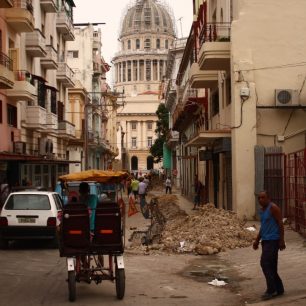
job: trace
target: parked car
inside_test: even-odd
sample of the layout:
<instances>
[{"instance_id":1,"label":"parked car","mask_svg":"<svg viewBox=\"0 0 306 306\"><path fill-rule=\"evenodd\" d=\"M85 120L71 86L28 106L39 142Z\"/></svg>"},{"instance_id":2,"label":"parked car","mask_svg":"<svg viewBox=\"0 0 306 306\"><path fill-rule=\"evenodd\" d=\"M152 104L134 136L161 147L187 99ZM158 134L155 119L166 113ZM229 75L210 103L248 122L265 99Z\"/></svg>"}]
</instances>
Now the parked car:
<instances>
[{"instance_id":1,"label":"parked car","mask_svg":"<svg viewBox=\"0 0 306 306\"><path fill-rule=\"evenodd\" d=\"M73 197L79 198L79 186L81 182L79 181L71 181L66 183L66 187L63 188L62 183L58 182L55 189L55 192L57 192L61 198L65 206ZM96 182L86 182L89 184L90 188L90 194L95 195L98 197L98 201L102 201L106 196L100 184Z\"/></svg>"},{"instance_id":2,"label":"parked car","mask_svg":"<svg viewBox=\"0 0 306 306\"><path fill-rule=\"evenodd\" d=\"M49 239L53 240L55 245L57 244L56 228L59 224L62 211L62 202L58 194L54 192L38 191L21 191L11 193L5 203L0 214L0 247L4 248L7 247L10 240L37 239Z\"/></svg>"}]
</instances>

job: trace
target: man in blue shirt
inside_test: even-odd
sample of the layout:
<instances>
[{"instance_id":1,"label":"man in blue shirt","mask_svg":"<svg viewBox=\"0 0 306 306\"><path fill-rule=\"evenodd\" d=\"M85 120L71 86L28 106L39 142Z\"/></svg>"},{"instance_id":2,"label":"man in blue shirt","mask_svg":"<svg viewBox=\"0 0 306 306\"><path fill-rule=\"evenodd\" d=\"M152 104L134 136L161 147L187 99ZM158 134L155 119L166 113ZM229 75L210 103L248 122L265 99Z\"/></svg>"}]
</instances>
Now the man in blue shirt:
<instances>
[{"instance_id":1,"label":"man in blue shirt","mask_svg":"<svg viewBox=\"0 0 306 306\"><path fill-rule=\"evenodd\" d=\"M260 213L261 223L261 227L258 235L253 244L254 250L257 250L261 239L262 247L261 264L262 270L266 279L267 289L265 293L263 294L262 299L267 300L280 295L284 294L284 289L282 281L277 272L278 258L278 251L286 248L284 237L284 228L280 208L276 204L272 203L266 191L264 191L259 193L258 199L261 209Z\"/></svg>"}]
</instances>

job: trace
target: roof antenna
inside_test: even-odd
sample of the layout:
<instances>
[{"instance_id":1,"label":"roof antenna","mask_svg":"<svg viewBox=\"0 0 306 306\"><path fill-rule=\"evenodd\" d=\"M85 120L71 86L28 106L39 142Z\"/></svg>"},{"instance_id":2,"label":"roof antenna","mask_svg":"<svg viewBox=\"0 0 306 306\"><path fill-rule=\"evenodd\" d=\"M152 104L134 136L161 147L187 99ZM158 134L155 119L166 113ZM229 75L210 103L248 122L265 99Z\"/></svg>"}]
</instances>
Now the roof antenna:
<instances>
[{"instance_id":1,"label":"roof antenna","mask_svg":"<svg viewBox=\"0 0 306 306\"><path fill-rule=\"evenodd\" d=\"M182 25L182 21L183 17L180 17L178 20L180 23L181 34L181 38L183 38L183 34Z\"/></svg>"}]
</instances>

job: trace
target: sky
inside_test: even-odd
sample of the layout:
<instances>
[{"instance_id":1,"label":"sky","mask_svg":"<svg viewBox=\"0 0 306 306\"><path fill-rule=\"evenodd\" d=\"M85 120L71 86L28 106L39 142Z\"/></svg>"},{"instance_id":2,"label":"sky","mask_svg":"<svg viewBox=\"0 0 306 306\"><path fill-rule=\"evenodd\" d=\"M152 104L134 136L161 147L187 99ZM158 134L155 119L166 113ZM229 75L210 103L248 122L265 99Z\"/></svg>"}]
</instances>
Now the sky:
<instances>
[{"instance_id":1,"label":"sky","mask_svg":"<svg viewBox=\"0 0 306 306\"><path fill-rule=\"evenodd\" d=\"M119 29L124 10L131 0L74 0L76 7L74 10L74 22L81 23L105 22L105 25L101 25L102 35L102 54L105 60L111 64L110 62L116 51L117 52L119 47L117 39L119 35ZM191 26L193 17L192 8L192 0L162 0L165 2L172 8L176 22L177 33L178 37L188 37ZM181 22L177 20L182 17ZM108 76L108 80L110 80L111 76Z\"/></svg>"}]
</instances>

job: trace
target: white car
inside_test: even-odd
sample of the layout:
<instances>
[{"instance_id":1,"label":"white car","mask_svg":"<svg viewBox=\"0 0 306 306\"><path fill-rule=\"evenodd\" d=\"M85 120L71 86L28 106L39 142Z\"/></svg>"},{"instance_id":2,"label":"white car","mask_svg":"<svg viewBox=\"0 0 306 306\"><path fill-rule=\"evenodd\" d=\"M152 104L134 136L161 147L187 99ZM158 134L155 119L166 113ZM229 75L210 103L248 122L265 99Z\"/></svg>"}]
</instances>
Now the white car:
<instances>
[{"instance_id":1,"label":"white car","mask_svg":"<svg viewBox=\"0 0 306 306\"><path fill-rule=\"evenodd\" d=\"M10 240L35 239L53 239L55 244L57 240L56 231L57 226L59 225L62 211L62 200L56 192L38 191L24 191L22 192L14 192L9 195L2 209L0 216L0 247L4 248L7 247Z\"/></svg>"}]
</instances>

